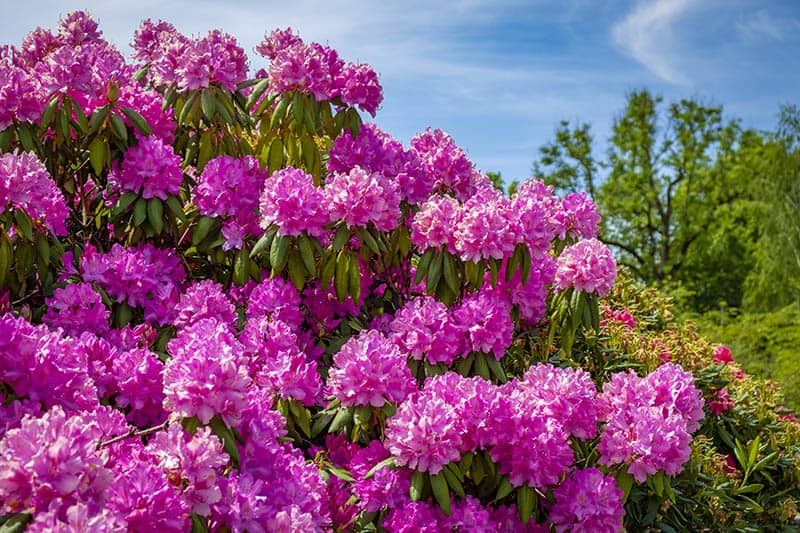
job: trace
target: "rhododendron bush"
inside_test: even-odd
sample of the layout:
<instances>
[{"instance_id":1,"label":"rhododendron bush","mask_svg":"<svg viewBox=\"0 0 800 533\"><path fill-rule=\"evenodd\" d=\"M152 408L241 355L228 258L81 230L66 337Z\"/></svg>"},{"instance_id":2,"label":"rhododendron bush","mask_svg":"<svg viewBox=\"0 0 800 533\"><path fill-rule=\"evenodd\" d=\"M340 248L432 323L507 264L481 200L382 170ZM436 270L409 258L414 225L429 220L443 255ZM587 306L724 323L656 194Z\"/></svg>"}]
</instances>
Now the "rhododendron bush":
<instances>
[{"instance_id":1,"label":"rhododendron bush","mask_svg":"<svg viewBox=\"0 0 800 533\"><path fill-rule=\"evenodd\" d=\"M772 386L742 374L731 353L672 323L664 299L618 278L613 255L596 237L599 219L592 200L582 193L559 199L548 185L531 178L508 197L494 187L445 131L425 128L406 145L361 117L376 114L383 96L377 75L369 65L349 63L327 46L305 42L290 29L269 32L256 50L270 67L251 73L246 54L233 37L215 30L193 39L166 22L145 21L133 36L133 64L102 37L96 21L78 11L65 17L55 31L36 29L21 44L0 50L0 516L4 527L30 530L283 531L593 531L767 527L791 523L797 512L800 431Z\"/></svg>"}]
</instances>

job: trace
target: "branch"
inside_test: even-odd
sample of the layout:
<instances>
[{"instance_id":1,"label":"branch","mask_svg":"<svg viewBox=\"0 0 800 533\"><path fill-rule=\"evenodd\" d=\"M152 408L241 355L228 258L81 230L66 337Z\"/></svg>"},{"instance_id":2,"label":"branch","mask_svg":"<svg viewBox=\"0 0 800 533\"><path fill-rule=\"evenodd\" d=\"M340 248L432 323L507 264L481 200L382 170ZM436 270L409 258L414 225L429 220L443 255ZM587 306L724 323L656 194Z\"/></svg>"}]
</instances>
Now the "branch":
<instances>
[{"instance_id":1,"label":"branch","mask_svg":"<svg viewBox=\"0 0 800 533\"><path fill-rule=\"evenodd\" d=\"M604 242L608 245L617 247L633 256L642 266L645 262L639 253L629 246L616 241L604 239Z\"/></svg>"},{"instance_id":2,"label":"branch","mask_svg":"<svg viewBox=\"0 0 800 533\"><path fill-rule=\"evenodd\" d=\"M139 437L144 436L166 429L169 425L169 419L162 423L162 424L141 430L137 430L132 427L127 433L116 436L106 441L100 442L97 447L98 450L124 440L133 437Z\"/></svg>"}]
</instances>

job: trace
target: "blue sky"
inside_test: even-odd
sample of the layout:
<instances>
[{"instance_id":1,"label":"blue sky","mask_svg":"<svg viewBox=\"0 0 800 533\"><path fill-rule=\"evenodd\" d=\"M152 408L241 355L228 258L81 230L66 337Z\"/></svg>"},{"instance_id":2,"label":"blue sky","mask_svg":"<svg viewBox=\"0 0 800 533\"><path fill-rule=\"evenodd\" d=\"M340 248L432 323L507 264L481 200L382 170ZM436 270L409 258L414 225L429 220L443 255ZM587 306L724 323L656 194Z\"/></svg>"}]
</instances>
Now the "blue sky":
<instances>
[{"instance_id":1,"label":"blue sky","mask_svg":"<svg viewBox=\"0 0 800 533\"><path fill-rule=\"evenodd\" d=\"M166 19L188 34L202 34L215 27L235 35L250 55L252 68L265 65L251 50L271 28L291 26L306 40L330 44L347 60L370 63L380 75L385 97L375 122L404 142L429 125L449 132L483 171L501 171L505 180L528 177L539 147L550 140L560 119L591 122L598 149L603 151L613 118L622 111L627 91L646 87L670 100L692 96L723 107L728 116L741 118L745 127L772 129L780 103L800 103L800 1L719 0L567 1L496 1L468 0L452 2L376 1L256 1L150 0L16 1L0 0L5 16L0 18L0 43L18 44L27 32L37 26L54 28L60 16L74 9L87 9L98 19L105 36L126 52L133 32L143 18Z\"/></svg>"}]
</instances>

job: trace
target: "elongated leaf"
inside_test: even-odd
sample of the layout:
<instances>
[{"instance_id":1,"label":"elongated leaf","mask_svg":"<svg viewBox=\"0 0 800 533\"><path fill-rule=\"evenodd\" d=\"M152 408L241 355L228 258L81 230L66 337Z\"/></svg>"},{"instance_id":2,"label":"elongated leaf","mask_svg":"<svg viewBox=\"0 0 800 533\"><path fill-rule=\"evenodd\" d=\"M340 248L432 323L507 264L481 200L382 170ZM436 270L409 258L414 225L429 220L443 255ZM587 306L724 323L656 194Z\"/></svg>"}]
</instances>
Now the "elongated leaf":
<instances>
[{"instance_id":1,"label":"elongated leaf","mask_svg":"<svg viewBox=\"0 0 800 533\"><path fill-rule=\"evenodd\" d=\"M147 201L148 221L158 235L162 232L164 226L163 209L162 201L158 198L152 198Z\"/></svg>"},{"instance_id":2,"label":"elongated leaf","mask_svg":"<svg viewBox=\"0 0 800 533\"><path fill-rule=\"evenodd\" d=\"M115 113L111 113L109 119L114 135L125 143L127 143L128 139L128 135L127 128L124 123L120 116Z\"/></svg>"},{"instance_id":3,"label":"elongated leaf","mask_svg":"<svg viewBox=\"0 0 800 533\"><path fill-rule=\"evenodd\" d=\"M415 471L412 477L410 485L410 490L409 494L412 501L417 501L422 499L424 491L425 481L425 475L423 472Z\"/></svg>"},{"instance_id":4,"label":"elongated leaf","mask_svg":"<svg viewBox=\"0 0 800 533\"><path fill-rule=\"evenodd\" d=\"M517 489L517 505L521 520L523 524L527 524L530 519L536 497L534 490L525 484Z\"/></svg>"},{"instance_id":5,"label":"elongated leaf","mask_svg":"<svg viewBox=\"0 0 800 533\"><path fill-rule=\"evenodd\" d=\"M316 275L316 262L312 246L309 240L309 238L301 234L298 240L298 246L305 269L312 277Z\"/></svg>"},{"instance_id":6,"label":"elongated leaf","mask_svg":"<svg viewBox=\"0 0 800 533\"><path fill-rule=\"evenodd\" d=\"M446 516L450 516L451 512L451 500L450 493L446 479L442 474L438 474L430 476L431 487L435 498L443 512Z\"/></svg>"},{"instance_id":7,"label":"elongated leaf","mask_svg":"<svg viewBox=\"0 0 800 533\"><path fill-rule=\"evenodd\" d=\"M302 291L305 284L305 279L306 271L301 258L297 250L293 250L289 252L288 261L288 265L289 277L298 291Z\"/></svg>"},{"instance_id":8,"label":"elongated leaf","mask_svg":"<svg viewBox=\"0 0 800 533\"><path fill-rule=\"evenodd\" d=\"M349 291L349 269L350 255L343 250L337 255L334 284L338 302L344 302L348 295Z\"/></svg>"},{"instance_id":9,"label":"elongated leaf","mask_svg":"<svg viewBox=\"0 0 800 533\"><path fill-rule=\"evenodd\" d=\"M105 164L106 146L107 141L100 137L96 137L90 144L89 148L90 162L95 175L99 177L102 173Z\"/></svg>"},{"instance_id":10,"label":"elongated leaf","mask_svg":"<svg viewBox=\"0 0 800 533\"><path fill-rule=\"evenodd\" d=\"M142 115L133 109L128 107L122 107L121 110L126 117L139 131L145 135L152 135L152 129Z\"/></svg>"},{"instance_id":11,"label":"elongated leaf","mask_svg":"<svg viewBox=\"0 0 800 533\"><path fill-rule=\"evenodd\" d=\"M272 243L270 251L270 263L273 273L277 273L283 270L287 263L288 259L289 246L291 241L290 236L276 236Z\"/></svg>"},{"instance_id":12,"label":"elongated leaf","mask_svg":"<svg viewBox=\"0 0 800 533\"><path fill-rule=\"evenodd\" d=\"M393 469L397 467L395 467L395 457L388 457L378 463L374 466L365 474L364 479L367 480L373 477L378 470L385 468Z\"/></svg>"}]
</instances>

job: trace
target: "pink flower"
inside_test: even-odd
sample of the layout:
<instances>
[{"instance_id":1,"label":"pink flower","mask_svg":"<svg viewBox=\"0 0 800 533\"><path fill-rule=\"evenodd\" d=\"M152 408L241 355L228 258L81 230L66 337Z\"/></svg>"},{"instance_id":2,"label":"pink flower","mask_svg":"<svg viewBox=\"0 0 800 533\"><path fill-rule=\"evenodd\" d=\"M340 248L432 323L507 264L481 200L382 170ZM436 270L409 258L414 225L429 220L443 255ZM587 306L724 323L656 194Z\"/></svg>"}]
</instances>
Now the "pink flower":
<instances>
[{"instance_id":1,"label":"pink flower","mask_svg":"<svg viewBox=\"0 0 800 533\"><path fill-rule=\"evenodd\" d=\"M720 363L725 364L733 363L734 361L730 349L725 345L719 345L714 348L712 355L714 360Z\"/></svg>"},{"instance_id":2,"label":"pink flower","mask_svg":"<svg viewBox=\"0 0 800 533\"><path fill-rule=\"evenodd\" d=\"M179 194L183 179L183 172L181 168L181 157L174 153L172 146L155 136L141 136L136 146L129 148L125 155L121 169L116 167L108 175L109 185L115 190L121 192L133 191L140 194L144 198L159 198L166 201L168 195L175 195Z\"/></svg>"},{"instance_id":3,"label":"pink flower","mask_svg":"<svg viewBox=\"0 0 800 533\"><path fill-rule=\"evenodd\" d=\"M337 174L325 184L325 200L331 221L344 220L349 227L364 227L371 223L380 231L390 231L398 226L401 213L399 206L400 202L400 193L398 185L393 181L388 180L384 175L376 172L370 173L359 167L355 167L347 174Z\"/></svg>"},{"instance_id":4,"label":"pink flower","mask_svg":"<svg viewBox=\"0 0 800 533\"><path fill-rule=\"evenodd\" d=\"M566 248L557 259L558 268L556 272L555 281L558 290L563 290L569 287L573 287L578 291L589 293L593 292L603 296L609 293L616 278L616 263L607 247L596 239L586 239Z\"/></svg>"},{"instance_id":5,"label":"pink flower","mask_svg":"<svg viewBox=\"0 0 800 533\"><path fill-rule=\"evenodd\" d=\"M167 348L172 357L164 367L164 408L183 417L197 416L202 423L207 424L215 414L219 414L226 423L233 424L239 420L246 405L246 396L250 381L246 362L243 357L244 348L234 337L229 326L207 317L180 331L168 344Z\"/></svg>"},{"instance_id":6,"label":"pink flower","mask_svg":"<svg viewBox=\"0 0 800 533\"><path fill-rule=\"evenodd\" d=\"M345 343L333 357L333 365L329 371L328 384L332 394L346 406L370 405L374 407L381 407L387 402L400 402L417 388L406 362L406 357L393 342L375 330L365 330Z\"/></svg>"},{"instance_id":7,"label":"pink flower","mask_svg":"<svg viewBox=\"0 0 800 533\"><path fill-rule=\"evenodd\" d=\"M66 223L70 214L62 193L42 162L33 154L27 152L17 153L7 153L0 156L0 215L4 212L10 202L12 208L24 211L36 223L41 223L49 232L62 237L67 234Z\"/></svg>"},{"instance_id":8,"label":"pink flower","mask_svg":"<svg viewBox=\"0 0 800 533\"><path fill-rule=\"evenodd\" d=\"M576 470L553 491L554 505L550 508L549 518L554 524L558 533L569 531L573 533L614 533L623 531L622 520L625 514L622 503L623 491L618 487L614 478L604 474L595 467L580 470Z\"/></svg>"},{"instance_id":9,"label":"pink flower","mask_svg":"<svg viewBox=\"0 0 800 533\"><path fill-rule=\"evenodd\" d=\"M724 387L716 392L713 398L709 403L709 410L717 416L724 412L728 411L735 406L735 402L730 399L728 388Z\"/></svg>"},{"instance_id":10,"label":"pink flower","mask_svg":"<svg viewBox=\"0 0 800 533\"><path fill-rule=\"evenodd\" d=\"M259 224L264 230L274 224L278 226L278 234L296 236L305 231L308 235L321 238L326 234L325 226L329 218L323 190L314 185L313 177L302 170L290 166L274 173L264 184L259 203L260 217Z\"/></svg>"}]
</instances>

